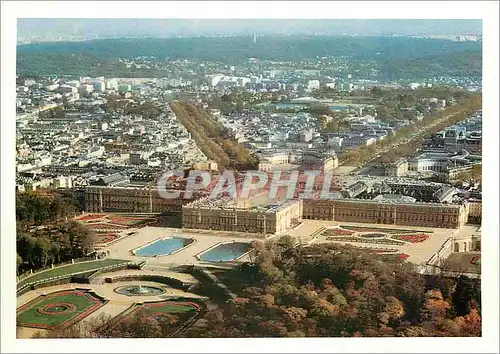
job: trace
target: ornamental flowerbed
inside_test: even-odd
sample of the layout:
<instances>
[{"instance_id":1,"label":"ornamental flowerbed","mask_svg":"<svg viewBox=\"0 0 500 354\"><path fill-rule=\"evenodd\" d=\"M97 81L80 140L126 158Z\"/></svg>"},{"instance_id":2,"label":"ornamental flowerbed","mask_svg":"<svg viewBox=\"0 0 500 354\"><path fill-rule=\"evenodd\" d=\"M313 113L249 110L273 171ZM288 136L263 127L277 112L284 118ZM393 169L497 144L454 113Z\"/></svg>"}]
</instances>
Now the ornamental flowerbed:
<instances>
[{"instance_id":1,"label":"ornamental flowerbed","mask_svg":"<svg viewBox=\"0 0 500 354\"><path fill-rule=\"evenodd\" d=\"M111 216L110 218L110 222L114 224L126 226L136 226L148 224L157 222L157 218L149 218L133 217L129 217Z\"/></svg>"},{"instance_id":2,"label":"ornamental flowerbed","mask_svg":"<svg viewBox=\"0 0 500 354\"><path fill-rule=\"evenodd\" d=\"M158 219L154 217L142 216L129 216L102 214L89 214L77 218L77 220L83 223L92 229L110 230L115 229L126 229L132 227L137 227L157 223Z\"/></svg>"},{"instance_id":3,"label":"ornamental flowerbed","mask_svg":"<svg viewBox=\"0 0 500 354\"><path fill-rule=\"evenodd\" d=\"M421 232L421 231L397 229L381 228L371 227L353 226L345 225L341 225L341 228L354 231L361 232L379 232L393 234L401 234Z\"/></svg>"},{"instance_id":4,"label":"ornamental flowerbed","mask_svg":"<svg viewBox=\"0 0 500 354\"><path fill-rule=\"evenodd\" d=\"M391 239L387 238L380 238L382 239L373 238L367 239L355 236L329 236L331 237L326 237L326 240L333 241L350 242L365 243L376 244L395 245L399 246L404 245L404 242Z\"/></svg>"},{"instance_id":5,"label":"ornamental flowerbed","mask_svg":"<svg viewBox=\"0 0 500 354\"><path fill-rule=\"evenodd\" d=\"M114 233L97 233L94 243L107 243L116 240L118 237L118 235Z\"/></svg>"},{"instance_id":6,"label":"ornamental flowerbed","mask_svg":"<svg viewBox=\"0 0 500 354\"><path fill-rule=\"evenodd\" d=\"M392 238L403 241L408 242L414 243L418 243L426 241L429 237L429 235L425 234L410 234L406 235L396 235L392 236Z\"/></svg>"},{"instance_id":7,"label":"ornamental flowerbed","mask_svg":"<svg viewBox=\"0 0 500 354\"><path fill-rule=\"evenodd\" d=\"M326 230L321 234L324 236L344 236L353 235L354 233L354 231L345 230L340 228L332 228Z\"/></svg>"},{"instance_id":8,"label":"ornamental flowerbed","mask_svg":"<svg viewBox=\"0 0 500 354\"><path fill-rule=\"evenodd\" d=\"M104 305L106 302L86 291L72 290L65 290L38 297L17 309L17 323L19 326L43 329L52 329L64 327L68 327L83 319Z\"/></svg>"}]
</instances>

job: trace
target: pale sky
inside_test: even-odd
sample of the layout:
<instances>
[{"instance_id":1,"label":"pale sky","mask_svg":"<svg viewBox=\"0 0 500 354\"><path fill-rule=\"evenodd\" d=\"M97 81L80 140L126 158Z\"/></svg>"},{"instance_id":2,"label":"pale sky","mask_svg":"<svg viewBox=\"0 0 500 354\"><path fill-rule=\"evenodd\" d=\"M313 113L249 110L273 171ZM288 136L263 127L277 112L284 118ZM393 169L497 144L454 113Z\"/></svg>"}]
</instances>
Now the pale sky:
<instances>
[{"instance_id":1,"label":"pale sky","mask_svg":"<svg viewBox=\"0 0 500 354\"><path fill-rule=\"evenodd\" d=\"M435 20L426 19L422 20L411 19L395 20L341 20L337 19L323 20L286 20L258 19L254 20L242 19L233 20L229 19L206 19L200 20L190 19L66 19L18 19L18 39L35 37L44 38L85 36L83 38L104 37L158 37L181 36L210 35L249 35L254 33L261 34L307 34L320 33L334 35L387 35L391 34L408 35L456 35L463 34L480 35L482 31L482 20L455 20L451 19Z\"/></svg>"}]
</instances>

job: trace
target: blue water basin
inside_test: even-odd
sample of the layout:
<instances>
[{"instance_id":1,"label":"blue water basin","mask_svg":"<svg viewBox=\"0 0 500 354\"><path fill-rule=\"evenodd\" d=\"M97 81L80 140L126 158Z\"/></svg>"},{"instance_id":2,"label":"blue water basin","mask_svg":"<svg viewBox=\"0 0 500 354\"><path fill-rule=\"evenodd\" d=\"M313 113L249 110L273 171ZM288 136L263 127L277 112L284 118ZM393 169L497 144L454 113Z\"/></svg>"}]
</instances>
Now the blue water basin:
<instances>
[{"instance_id":1,"label":"blue water basin","mask_svg":"<svg viewBox=\"0 0 500 354\"><path fill-rule=\"evenodd\" d=\"M227 243L221 244L209 250L204 252L198 256L200 260L210 262L224 262L236 260L249 251L250 247L250 243L238 242Z\"/></svg>"},{"instance_id":2,"label":"blue water basin","mask_svg":"<svg viewBox=\"0 0 500 354\"><path fill-rule=\"evenodd\" d=\"M176 237L169 237L167 238L159 239L145 246L139 248L135 250L135 255L143 257L150 257L167 255L171 254L188 245L194 241L191 239Z\"/></svg>"}]
</instances>

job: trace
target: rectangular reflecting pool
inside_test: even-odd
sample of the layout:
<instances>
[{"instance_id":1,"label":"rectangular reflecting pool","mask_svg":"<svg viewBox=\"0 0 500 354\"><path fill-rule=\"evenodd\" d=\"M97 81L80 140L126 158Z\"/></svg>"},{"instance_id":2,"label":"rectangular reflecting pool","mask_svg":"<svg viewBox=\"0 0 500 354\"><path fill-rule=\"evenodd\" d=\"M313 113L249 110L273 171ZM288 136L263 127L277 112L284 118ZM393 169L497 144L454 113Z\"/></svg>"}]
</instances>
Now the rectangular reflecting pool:
<instances>
[{"instance_id":1,"label":"rectangular reflecting pool","mask_svg":"<svg viewBox=\"0 0 500 354\"><path fill-rule=\"evenodd\" d=\"M250 250L250 244L243 242L232 242L220 244L198 255L198 258L203 261L212 262L224 262L231 261L235 260L239 258Z\"/></svg>"},{"instance_id":2,"label":"rectangular reflecting pool","mask_svg":"<svg viewBox=\"0 0 500 354\"><path fill-rule=\"evenodd\" d=\"M186 246L194 242L194 239L183 238L179 237L168 237L159 239L151 243L133 250L134 254L141 257L149 257L169 255L176 252Z\"/></svg>"}]
</instances>

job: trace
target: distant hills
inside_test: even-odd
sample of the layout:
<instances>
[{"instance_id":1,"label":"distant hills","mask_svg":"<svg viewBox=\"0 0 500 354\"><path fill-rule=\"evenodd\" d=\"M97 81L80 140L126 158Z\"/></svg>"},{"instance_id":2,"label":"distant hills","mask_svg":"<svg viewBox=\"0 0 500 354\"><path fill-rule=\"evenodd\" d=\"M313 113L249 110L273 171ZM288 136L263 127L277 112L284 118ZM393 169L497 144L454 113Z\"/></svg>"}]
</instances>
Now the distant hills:
<instances>
[{"instance_id":1,"label":"distant hills","mask_svg":"<svg viewBox=\"0 0 500 354\"><path fill-rule=\"evenodd\" d=\"M432 71L444 69L452 72L464 70L474 75L480 75L481 59L482 41L459 42L441 39L435 39L400 37L363 37L293 35L295 36L261 36L254 44L252 36L228 37L158 38L130 39L111 39L76 42L35 43L17 46L17 74L29 72L64 74L67 69L74 71L78 69L91 70L108 61L119 58L132 58L140 56L153 56L159 59L190 59L210 61L218 61L236 64L251 57L266 60L296 61L328 56L333 57L347 57L356 61L372 60L380 63L383 73L390 73L392 69L397 73L404 71L407 65L414 65L419 68L429 66ZM447 63L455 67L446 69ZM72 69L71 65L79 67Z\"/></svg>"}]
</instances>

